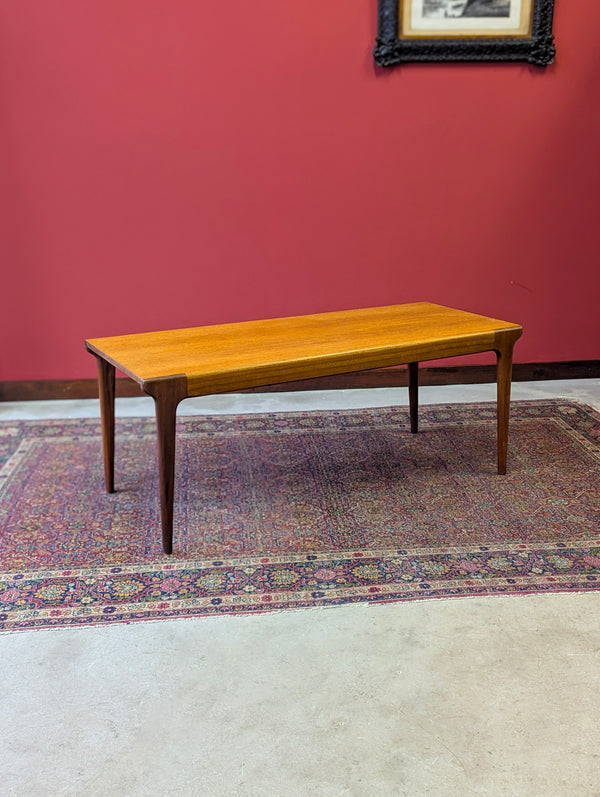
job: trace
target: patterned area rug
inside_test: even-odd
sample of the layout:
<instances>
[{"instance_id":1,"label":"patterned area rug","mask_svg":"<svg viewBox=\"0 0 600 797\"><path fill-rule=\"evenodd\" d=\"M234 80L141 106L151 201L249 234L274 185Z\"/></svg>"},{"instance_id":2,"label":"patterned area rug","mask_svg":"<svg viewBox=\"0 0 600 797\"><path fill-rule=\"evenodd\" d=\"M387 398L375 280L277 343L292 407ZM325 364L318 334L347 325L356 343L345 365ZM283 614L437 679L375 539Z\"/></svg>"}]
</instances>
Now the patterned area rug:
<instances>
[{"instance_id":1,"label":"patterned area rug","mask_svg":"<svg viewBox=\"0 0 600 797\"><path fill-rule=\"evenodd\" d=\"M419 435L411 435L406 408L181 418L178 427L174 554L167 558L161 550L154 419L117 420L116 495L104 493L99 420L2 422L0 435L0 630L13 630L286 609L367 601L390 601L455 596L591 590L600 587L600 415L585 405L558 400L512 403L508 475L499 478L495 471L495 404L422 407Z\"/></svg>"}]
</instances>

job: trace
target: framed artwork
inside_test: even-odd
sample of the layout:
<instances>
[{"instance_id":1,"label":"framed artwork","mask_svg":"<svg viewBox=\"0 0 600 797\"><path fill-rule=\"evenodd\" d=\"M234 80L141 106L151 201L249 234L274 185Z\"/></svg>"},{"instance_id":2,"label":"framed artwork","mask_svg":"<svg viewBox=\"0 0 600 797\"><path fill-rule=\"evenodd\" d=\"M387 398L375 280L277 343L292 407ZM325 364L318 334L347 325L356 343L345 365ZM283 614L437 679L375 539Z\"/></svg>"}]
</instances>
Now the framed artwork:
<instances>
[{"instance_id":1,"label":"framed artwork","mask_svg":"<svg viewBox=\"0 0 600 797\"><path fill-rule=\"evenodd\" d=\"M552 63L555 55L552 27L554 0L378 0L378 33L374 54L375 62L381 66L390 66L404 62L418 61L523 61L542 66Z\"/></svg>"}]
</instances>

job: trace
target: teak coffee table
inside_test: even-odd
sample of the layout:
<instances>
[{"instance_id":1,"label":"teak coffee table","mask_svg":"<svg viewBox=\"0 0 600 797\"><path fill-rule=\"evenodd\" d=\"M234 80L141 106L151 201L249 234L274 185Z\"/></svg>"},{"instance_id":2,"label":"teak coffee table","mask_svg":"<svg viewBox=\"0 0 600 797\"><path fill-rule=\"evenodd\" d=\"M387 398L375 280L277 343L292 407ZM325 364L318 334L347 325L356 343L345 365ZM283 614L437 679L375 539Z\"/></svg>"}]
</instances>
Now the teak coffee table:
<instances>
[{"instance_id":1,"label":"teak coffee table","mask_svg":"<svg viewBox=\"0 0 600 797\"><path fill-rule=\"evenodd\" d=\"M391 306L91 339L85 342L87 350L97 358L106 490L114 493L114 471L115 367L138 382L143 392L153 397L156 409L163 550L169 555L172 551L175 460L176 409L180 401L186 398L394 365L408 364L410 419L411 431L416 434L418 427L418 362L494 350L497 356L497 442L498 474L506 473L506 465L513 345L523 332L519 325L429 303L422 302Z\"/></svg>"}]
</instances>

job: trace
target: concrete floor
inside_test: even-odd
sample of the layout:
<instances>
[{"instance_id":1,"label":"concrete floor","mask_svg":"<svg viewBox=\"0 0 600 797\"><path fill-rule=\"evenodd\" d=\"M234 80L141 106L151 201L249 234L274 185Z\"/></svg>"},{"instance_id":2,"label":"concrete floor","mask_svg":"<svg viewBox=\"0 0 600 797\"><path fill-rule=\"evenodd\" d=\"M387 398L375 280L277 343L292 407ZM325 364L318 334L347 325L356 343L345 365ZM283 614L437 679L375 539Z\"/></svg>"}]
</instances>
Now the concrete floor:
<instances>
[{"instance_id":1,"label":"concrete floor","mask_svg":"<svg viewBox=\"0 0 600 797\"><path fill-rule=\"evenodd\" d=\"M600 593L476 598L308 610L247 617L219 617L91 628L26 632L0 635L0 796L206 795L210 797L386 797L390 795L566 797L572 795L600 795ZM181 413L263 411L407 404L406 390L388 390L216 397L182 403ZM600 408L600 380L514 384L513 399L570 396ZM0 420L22 417L68 417L97 414L96 402L0 403ZM421 389L421 402L494 400L492 385ZM117 402L120 415L153 414L152 400L125 399Z\"/></svg>"}]
</instances>

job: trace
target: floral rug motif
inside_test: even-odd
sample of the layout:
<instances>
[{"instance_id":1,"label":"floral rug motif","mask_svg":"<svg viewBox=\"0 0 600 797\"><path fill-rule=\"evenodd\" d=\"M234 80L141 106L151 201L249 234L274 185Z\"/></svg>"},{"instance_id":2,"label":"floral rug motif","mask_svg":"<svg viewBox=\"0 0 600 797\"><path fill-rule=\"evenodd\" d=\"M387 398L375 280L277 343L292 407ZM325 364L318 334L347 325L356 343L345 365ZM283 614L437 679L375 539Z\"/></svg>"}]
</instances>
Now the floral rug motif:
<instances>
[{"instance_id":1,"label":"floral rug motif","mask_svg":"<svg viewBox=\"0 0 600 797\"><path fill-rule=\"evenodd\" d=\"M252 415L183 417L178 420L174 555L162 554L154 419L117 419L115 495L104 493L100 423L97 419L0 422L0 631L288 609L365 601L376 602L459 596L593 590L600 588L600 414L574 401L512 402L508 475L496 475L495 404L441 405L420 408L420 433L412 436L406 407Z\"/></svg>"}]
</instances>

